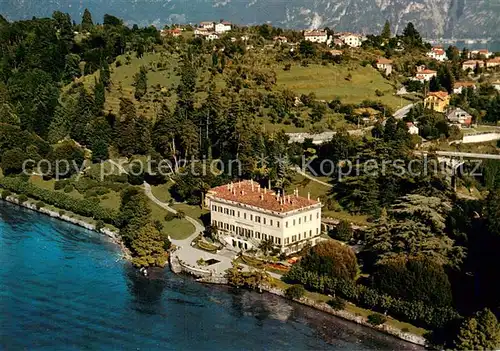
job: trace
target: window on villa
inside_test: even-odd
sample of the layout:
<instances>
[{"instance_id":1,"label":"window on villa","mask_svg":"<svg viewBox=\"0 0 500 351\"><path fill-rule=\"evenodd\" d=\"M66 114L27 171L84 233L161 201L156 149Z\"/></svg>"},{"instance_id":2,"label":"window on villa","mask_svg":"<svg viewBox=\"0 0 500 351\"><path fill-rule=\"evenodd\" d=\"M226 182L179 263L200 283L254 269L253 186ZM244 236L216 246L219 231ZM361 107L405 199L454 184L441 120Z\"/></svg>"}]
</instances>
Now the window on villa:
<instances>
[{"instance_id":1,"label":"window on villa","mask_svg":"<svg viewBox=\"0 0 500 351\"><path fill-rule=\"evenodd\" d=\"M309 233L309 237L313 236L312 235L312 230L310 230Z\"/></svg>"},{"instance_id":2,"label":"window on villa","mask_svg":"<svg viewBox=\"0 0 500 351\"><path fill-rule=\"evenodd\" d=\"M222 208L220 205L218 208L218 212L222 212Z\"/></svg>"},{"instance_id":3,"label":"window on villa","mask_svg":"<svg viewBox=\"0 0 500 351\"><path fill-rule=\"evenodd\" d=\"M270 222L270 226L273 226L273 220L271 218Z\"/></svg>"},{"instance_id":4,"label":"window on villa","mask_svg":"<svg viewBox=\"0 0 500 351\"><path fill-rule=\"evenodd\" d=\"M299 232L298 236L298 240L301 240L301 234Z\"/></svg>"},{"instance_id":5,"label":"window on villa","mask_svg":"<svg viewBox=\"0 0 500 351\"><path fill-rule=\"evenodd\" d=\"M289 244L289 238L285 238L284 241L285 245Z\"/></svg>"},{"instance_id":6,"label":"window on villa","mask_svg":"<svg viewBox=\"0 0 500 351\"><path fill-rule=\"evenodd\" d=\"M266 223L266 219L267 218L263 217L263 222L264 226Z\"/></svg>"},{"instance_id":7,"label":"window on villa","mask_svg":"<svg viewBox=\"0 0 500 351\"><path fill-rule=\"evenodd\" d=\"M239 219L240 215L240 211L237 212L237 216Z\"/></svg>"},{"instance_id":8,"label":"window on villa","mask_svg":"<svg viewBox=\"0 0 500 351\"><path fill-rule=\"evenodd\" d=\"M301 224L301 218L299 216L298 220L298 224Z\"/></svg>"},{"instance_id":9,"label":"window on villa","mask_svg":"<svg viewBox=\"0 0 500 351\"><path fill-rule=\"evenodd\" d=\"M293 226L295 226L296 222L294 218L293 221Z\"/></svg>"},{"instance_id":10,"label":"window on villa","mask_svg":"<svg viewBox=\"0 0 500 351\"><path fill-rule=\"evenodd\" d=\"M250 230L250 232L249 236L253 238L254 234L253 230Z\"/></svg>"},{"instance_id":11,"label":"window on villa","mask_svg":"<svg viewBox=\"0 0 500 351\"><path fill-rule=\"evenodd\" d=\"M217 225L217 221L215 219L214 221L213 219L212 224L216 226Z\"/></svg>"},{"instance_id":12,"label":"window on villa","mask_svg":"<svg viewBox=\"0 0 500 351\"><path fill-rule=\"evenodd\" d=\"M253 214L250 214L250 220L253 220Z\"/></svg>"},{"instance_id":13,"label":"window on villa","mask_svg":"<svg viewBox=\"0 0 500 351\"><path fill-rule=\"evenodd\" d=\"M267 235L263 233L262 234L262 238L263 240L267 240Z\"/></svg>"},{"instance_id":14,"label":"window on villa","mask_svg":"<svg viewBox=\"0 0 500 351\"><path fill-rule=\"evenodd\" d=\"M255 219L256 222L259 223L261 222L261 220L260 216L256 216Z\"/></svg>"},{"instance_id":15,"label":"window on villa","mask_svg":"<svg viewBox=\"0 0 500 351\"><path fill-rule=\"evenodd\" d=\"M219 221L219 223L218 227L222 229L223 229L223 225L221 221Z\"/></svg>"},{"instance_id":16,"label":"window on villa","mask_svg":"<svg viewBox=\"0 0 500 351\"><path fill-rule=\"evenodd\" d=\"M312 214L310 214L310 221L312 221Z\"/></svg>"},{"instance_id":17,"label":"window on villa","mask_svg":"<svg viewBox=\"0 0 500 351\"><path fill-rule=\"evenodd\" d=\"M260 239L260 232L255 232L255 237L258 239Z\"/></svg>"},{"instance_id":18,"label":"window on villa","mask_svg":"<svg viewBox=\"0 0 500 351\"><path fill-rule=\"evenodd\" d=\"M297 237L298 236L294 235L292 237L292 243L296 241L297 241Z\"/></svg>"},{"instance_id":19,"label":"window on villa","mask_svg":"<svg viewBox=\"0 0 500 351\"><path fill-rule=\"evenodd\" d=\"M307 216L304 216L304 223L308 222L307 221Z\"/></svg>"},{"instance_id":20,"label":"window on villa","mask_svg":"<svg viewBox=\"0 0 500 351\"><path fill-rule=\"evenodd\" d=\"M319 233L319 228L316 228L316 235L320 234Z\"/></svg>"},{"instance_id":21,"label":"window on villa","mask_svg":"<svg viewBox=\"0 0 500 351\"><path fill-rule=\"evenodd\" d=\"M233 225L231 225L231 231L233 231L234 233L235 227L234 225Z\"/></svg>"},{"instance_id":22,"label":"window on villa","mask_svg":"<svg viewBox=\"0 0 500 351\"><path fill-rule=\"evenodd\" d=\"M285 227L288 228L288 221L285 222Z\"/></svg>"},{"instance_id":23,"label":"window on villa","mask_svg":"<svg viewBox=\"0 0 500 351\"><path fill-rule=\"evenodd\" d=\"M244 213L243 217L244 215L244 219L246 219L247 215L246 217L246 213Z\"/></svg>"},{"instance_id":24,"label":"window on villa","mask_svg":"<svg viewBox=\"0 0 500 351\"><path fill-rule=\"evenodd\" d=\"M277 223L276 222L278 229L280 226L280 222L278 220Z\"/></svg>"},{"instance_id":25,"label":"window on villa","mask_svg":"<svg viewBox=\"0 0 500 351\"><path fill-rule=\"evenodd\" d=\"M212 205L212 210L215 211L217 210L217 207L214 205Z\"/></svg>"},{"instance_id":26,"label":"window on villa","mask_svg":"<svg viewBox=\"0 0 500 351\"><path fill-rule=\"evenodd\" d=\"M319 218L319 212L317 212L317 218Z\"/></svg>"},{"instance_id":27,"label":"window on villa","mask_svg":"<svg viewBox=\"0 0 500 351\"><path fill-rule=\"evenodd\" d=\"M281 239L280 238L276 238L276 240L277 244L281 245Z\"/></svg>"}]
</instances>

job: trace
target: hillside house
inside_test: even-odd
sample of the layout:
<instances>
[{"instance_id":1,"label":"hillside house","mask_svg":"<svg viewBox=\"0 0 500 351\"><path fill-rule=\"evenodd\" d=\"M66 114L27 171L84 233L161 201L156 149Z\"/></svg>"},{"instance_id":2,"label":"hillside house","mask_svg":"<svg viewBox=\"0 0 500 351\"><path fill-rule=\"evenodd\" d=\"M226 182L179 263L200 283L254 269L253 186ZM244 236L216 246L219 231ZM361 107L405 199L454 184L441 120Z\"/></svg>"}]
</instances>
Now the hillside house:
<instances>
[{"instance_id":1,"label":"hillside house","mask_svg":"<svg viewBox=\"0 0 500 351\"><path fill-rule=\"evenodd\" d=\"M458 94L462 93L463 90L470 87L471 88L476 89L476 84L473 82L461 81L457 81L459 82L455 82L453 88L453 93Z\"/></svg>"},{"instance_id":2,"label":"hillside house","mask_svg":"<svg viewBox=\"0 0 500 351\"><path fill-rule=\"evenodd\" d=\"M484 67L484 61L480 60L468 60L462 63L462 70L473 70L477 67L481 68Z\"/></svg>"},{"instance_id":3,"label":"hillside house","mask_svg":"<svg viewBox=\"0 0 500 351\"><path fill-rule=\"evenodd\" d=\"M458 108L452 108L447 114L447 118L450 123L457 124L468 127L472 124L472 116L467 112L462 109Z\"/></svg>"},{"instance_id":4,"label":"hillside house","mask_svg":"<svg viewBox=\"0 0 500 351\"><path fill-rule=\"evenodd\" d=\"M490 59L486 61L486 68L495 68L499 66L500 66L500 57L497 57Z\"/></svg>"},{"instance_id":5,"label":"hillside house","mask_svg":"<svg viewBox=\"0 0 500 351\"><path fill-rule=\"evenodd\" d=\"M360 47L365 38L361 35L349 33L345 33L345 34L340 35L339 39L341 39L344 43L350 47L355 48Z\"/></svg>"},{"instance_id":6,"label":"hillside house","mask_svg":"<svg viewBox=\"0 0 500 351\"><path fill-rule=\"evenodd\" d=\"M209 35L212 31L208 29L200 27L194 29L194 33L195 37L204 37Z\"/></svg>"},{"instance_id":7,"label":"hillside house","mask_svg":"<svg viewBox=\"0 0 500 351\"><path fill-rule=\"evenodd\" d=\"M450 100L450 96L447 92L440 91L436 92L429 92L424 100L424 107L431 110L438 112L444 113L449 105Z\"/></svg>"},{"instance_id":8,"label":"hillside house","mask_svg":"<svg viewBox=\"0 0 500 351\"><path fill-rule=\"evenodd\" d=\"M304 31L304 39L311 42L322 43L327 43L328 39L328 36L326 31L318 30L308 30Z\"/></svg>"},{"instance_id":9,"label":"hillside house","mask_svg":"<svg viewBox=\"0 0 500 351\"><path fill-rule=\"evenodd\" d=\"M431 58L441 62L447 60L447 58L446 51L440 46L436 47L433 47L426 55Z\"/></svg>"},{"instance_id":10,"label":"hillside house","mask_svg":"<svg viewBox=\"0 0 500 351\"><path fill-rule=\"evenodd\" d=\"M288 40L287 39L285 36L275 36L273 39L274 42L281 43L287 43Z\"/></svg>"},{"instance_id":11,"label":"hillside house","mask_svg":"<svg viewBox=\"0 0 500 351\"><path fill-rule=\"evenodd\" d=\"M229 22L225 21L221 21L220 23L215 24L214 28L215 32L220 34L225 33L231 30L232 28L232 24Z\"/></svg>"},{"instance_id":12,"label":"hillside house","mask_svg":"<svg viewBox=\"0 0 500 351\"><path fill-rule=\"evenodd\" d=\"M341 56L343 54L342 50L338 50L332 49L334 50L329 50L329 53L333 56Z\"/></svg>"},{"instance_id":13,"label":"hillside house","mask_svg":"<svg viewBox=\"0 0 500 351\"><path fill-rule=\"evenodd\" d=\"M216 33L212 33L214 32L210 33L205 37L208 40L215 40L219 39L219 35Z\"/></svg>"},{"instance_id":14,"label":"hillside house","mask_svg":"<svg viewBox=\"0 0 500 351\"><path fill-rule=\"evenodd\" d=\"M199 28L201 28L212 31L214 30L214 27L215 25L213 21L206 21L204 22L200 22Z\"/></svg>"},{"instance_id":15,"label":"hillside house","mask_svg":"<svg viewBox=\"0 0 500 351\"><path fill-rule=\"evenodd\" d=\"M392 65L393 61L389 59L383 58L379 58L377 61L376 66L378 70L383 71L386 75L390 75L392 72Z\"/></svg>"},{"instance_id":16,"label":"hillside house","mask_svg":"<svg viewBox=\"0 0 500 351\"><path fill-rule=\"evenodd\" d=\"M477 59L483 59L481 58L489 59L493 54L491 51L490 53L488 49L480 49L478 50L473 50L468 53L468 58L472 59L476 58Z\"/></svg>"},{"instance_id":17,"label":"hillside house","mask_svg":"<svg viewBox=\"0 0 500 351\"><path fill-rule=\"evenodd\" d=\"M182 33L182 29L180 28L176 28L172 29L165 29L160 32L160 35L164 37L166 36L179 37Z\"/></svg>"},{"instance_id":18,"label":"hillside house","mask_svg":"<svg viewBox=\"0 0 500 351\"><path fill-rule=\"evenodd\" d=\"M420 82L429 81L433 78L432 77L437 77L437 71L427 69L423 69L421 70L417 70L416 77L415 75L415 80L422 81Z\"/></svg>"}]
</instances>

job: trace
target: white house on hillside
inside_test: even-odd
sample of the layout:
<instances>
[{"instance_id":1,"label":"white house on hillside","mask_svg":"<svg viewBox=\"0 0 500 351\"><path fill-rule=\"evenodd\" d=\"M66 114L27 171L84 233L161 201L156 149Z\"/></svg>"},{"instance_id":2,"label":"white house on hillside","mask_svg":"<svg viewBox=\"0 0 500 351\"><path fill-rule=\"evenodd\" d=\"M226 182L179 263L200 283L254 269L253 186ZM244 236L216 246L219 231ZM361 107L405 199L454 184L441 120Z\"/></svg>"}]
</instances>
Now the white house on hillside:
<instances>
[{"instance_id":1,"label":"white house on hillside","mask_svg":"<svg viewBox=\"0 0 500 351\"><path fill-rule=\"evenodd\" d=\"M260 187L258 183L246 180L217 187L208 191L205 203L210 210L212 225L216 225L219 239L223 242L238 249L247 250L258 247L259 243L265 240L271 241L276 248L287 254L299 251L306 245L313 246L322 240L320 236L321 232L321 203L308 197L300 197L297 190L291 195L276 193L268 189Z\"/></svg>"},{"instance_id":2,"label":"white house on hillside","mask_svg":"<svg viewBox=\"0 0 500 351\"><path fill-rule=\"evenodd\" d=\"M304 39L308 41L319 43L327 43L328 39L328 36L326 31L318 30L308 30L304 31Z\"/></svg>"},{"instance_id":3,"label":"white house on hillside","mask_svg":"<svg viewBox=\"0 0 500 351\"><path fill-rule=\"evenodd\" d=\"M218 33L224 33L230 31L232 27L231 23L226 21L222 21L219 23L215 24L215 32Z\"/></svg>"},{"instance_id":4,"label":"white house on hillside","mask_svg":"<svg viewBox=\"0 0 500 351\"><path fill-rule=\"evenodd\" d=\"M344 43L350 47L356 48L361 46L365 38L361 35L349 33L345 33L347 34L344 34L339 37Z\"/></svg>"},{"instance_id":5,"label":"white house on hillside","mask_svg":"<svg viewBox=\"0 0 500 351\"><path fill-rule=\"evenodd\" d=\"M446 51L441 47L433 47L427 54L427 56L441 62L447 60L447 58Z\"/></svg>"},{"instance_id":6,"label":"white house on hillside","mask_svg":"<svg viewBox=\"0 0 500 351\"><path fill-rule=\"evenodd\" d=\"M214 28L214 22L212 21L204 21L206 22L201 22L199 27L202 28L209 30L213 30Z\"/></svg>"}]
</instances>

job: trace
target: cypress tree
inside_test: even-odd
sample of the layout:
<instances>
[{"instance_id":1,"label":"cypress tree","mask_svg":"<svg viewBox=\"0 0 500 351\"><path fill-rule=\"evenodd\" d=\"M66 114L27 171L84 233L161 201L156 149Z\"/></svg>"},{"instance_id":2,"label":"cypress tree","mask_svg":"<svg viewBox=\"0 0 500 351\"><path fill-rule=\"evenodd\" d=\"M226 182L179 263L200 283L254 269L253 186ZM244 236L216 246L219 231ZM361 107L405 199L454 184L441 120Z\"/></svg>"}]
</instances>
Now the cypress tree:
<instances>
[{"instance_id":1,"label":"cypress tree","mask_svg":"<svg viewBox=\"0 0 500 351\"><path fill-rule=\"evenodd\" d=\"M82 29L85 30L89 31L92 29L93 25L92 15L91 15L90 11L86 8L84 11L82 18L82 23L81 21Z\"/></svg>"}]
</instances>

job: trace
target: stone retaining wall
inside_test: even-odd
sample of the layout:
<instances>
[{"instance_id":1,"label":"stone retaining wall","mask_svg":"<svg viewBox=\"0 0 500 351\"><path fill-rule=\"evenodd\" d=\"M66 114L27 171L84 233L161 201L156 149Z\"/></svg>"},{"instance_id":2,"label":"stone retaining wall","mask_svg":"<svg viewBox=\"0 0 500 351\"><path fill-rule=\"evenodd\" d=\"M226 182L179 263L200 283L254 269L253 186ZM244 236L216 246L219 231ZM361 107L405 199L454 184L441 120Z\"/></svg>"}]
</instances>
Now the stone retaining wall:
<instances>
[{"instance_id":1,"label":"stone retaining wall","mask_svg":"<svg viewBox=\"0 0 500 351\"><path fill-rule=\"evenodd\" d=\"M424 337L403 331L397 328L384 324L377 326L370 324L365 317L356 315L344 310L335 310L327 304L323 302L318 302L306 297L294 301L336 316L356 323L368 327L375 329L382 332L396 337L408 342L423 346L426 346L427 343ZM266 291L270 293L284 297L285 295L284 290L275 287L267 286L262 286L262 290Z\"/></svg>"}]
</instances>

